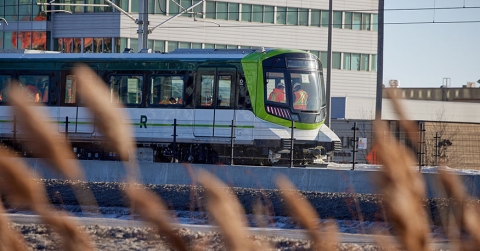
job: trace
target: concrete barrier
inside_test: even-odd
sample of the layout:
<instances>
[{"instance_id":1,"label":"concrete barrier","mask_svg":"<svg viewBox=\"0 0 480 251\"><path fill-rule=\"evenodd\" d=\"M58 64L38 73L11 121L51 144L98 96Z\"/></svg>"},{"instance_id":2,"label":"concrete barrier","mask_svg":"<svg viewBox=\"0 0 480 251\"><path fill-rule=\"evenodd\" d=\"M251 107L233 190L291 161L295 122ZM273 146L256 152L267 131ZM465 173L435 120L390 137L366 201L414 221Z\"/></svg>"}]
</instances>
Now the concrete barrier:
<instances>
[{"instance_id":1,"label":"concrete barrier","mask_svg":"<svg viewBox=\"0 0 480 251\"><path fill-rule=\"evenodd\" d=\"M325 168L298 168L276 167L241 166L208 165L202 164L159 163L141 163L137 179L141 184L151 184L195 185L198 171L203 170L209 171L231 187L263 189L276 189L275 180L280 175L286 176L298 189L303 191L336 192L373 194L381 193L376 186L376 182L379 177L379 172L375 170L348 170ZM81 160L80 163L85 173L86 182L124 182L126 178L126 171L123 162L115 161L103 161ZM60 174L54 172L42 159L24 159L41 177L48 179L64 179ZM438 184L438 175L434 173L422 173L426 183L427 197L444 197L443 190ZM480 177L476 175L459 175L467 193L472 196L479 197L480 185Z\"/></svg>"}]
</instances>

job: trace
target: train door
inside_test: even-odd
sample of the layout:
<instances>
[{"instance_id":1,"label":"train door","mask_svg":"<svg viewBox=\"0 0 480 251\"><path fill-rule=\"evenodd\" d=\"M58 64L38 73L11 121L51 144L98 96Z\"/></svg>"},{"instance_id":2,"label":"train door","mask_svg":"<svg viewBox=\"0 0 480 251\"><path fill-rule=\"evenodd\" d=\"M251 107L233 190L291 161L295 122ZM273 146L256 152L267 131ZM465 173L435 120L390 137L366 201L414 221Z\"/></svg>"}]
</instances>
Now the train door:
<instances>
[{"instance_id":1,"label":"train door","mask_svg":"<svg viewBox=\"0 0 480 251\"><path fill-rule=\"evenodd\" d=\"M76 77L73 73L71 67L64 67L61 74L59 91L60 105L58 112L59 130L61 132L68 132L71 137L80 137L92 135L94 132L94 120L93 115L89 112L87 108L82 106L78 91L78 87ZM66 123L68 118L68 126Z\"/></svg>"},{"instance_id":2,"label":"train door","mask_svg":"<svg viewBox=\"0 0 480 251\"><path fill-rule=\"evenodd\" d=\"M202 67L198 69L196 77L197 90L194 119L194 135L197 137L230 137L231 133L231 123L234 118L235 90L236 68L218 67Z\"/></svg>"}]
</instances>

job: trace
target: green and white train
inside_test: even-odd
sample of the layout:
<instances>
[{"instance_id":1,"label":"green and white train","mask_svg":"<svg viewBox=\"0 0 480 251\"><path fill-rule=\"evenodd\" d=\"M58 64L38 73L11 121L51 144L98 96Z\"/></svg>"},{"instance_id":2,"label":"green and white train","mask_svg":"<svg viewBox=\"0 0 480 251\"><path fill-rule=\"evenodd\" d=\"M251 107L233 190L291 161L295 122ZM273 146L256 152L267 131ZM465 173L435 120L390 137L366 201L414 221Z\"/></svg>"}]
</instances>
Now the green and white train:
<instances>
[{"instance_id":1,"label":"green and white train","mask_svg":"<svg viewBox=\"0 0 480 251\"><path fill-rule=\"evenodd\" d=\"M88 65L103 79L110 89L110 96L104 98L111 100L115 95L122 102L129 116L125 121L131 124L137 144L146 161L209 163L230 163L233 157L234 164L272 165L293 163L298 165L322 164L329 154L341 147L339 138L324 123L326 112L325 89L321 63L315 55L299 50L277 49L178 49L170 53L69 54L40 52L0 53L0 140L6 144L14 144L14 117L8 105L8 89L12 80L19 82L28 91L24 101L32 104L43 103L60 133L67 133L74 152L82 159L115 159L115 153L106 150L104 139L95 126L95 119L85 107L77 93L76 77L71 71L79 62ZM300 109L294 107L293 83L300 83L306 94L306 105ZM285 88L285 100L281 102L269 100L269 95L280 82ZM22 141L21 132L15 132L15 141Z\"/></svg>"}]
</instances>

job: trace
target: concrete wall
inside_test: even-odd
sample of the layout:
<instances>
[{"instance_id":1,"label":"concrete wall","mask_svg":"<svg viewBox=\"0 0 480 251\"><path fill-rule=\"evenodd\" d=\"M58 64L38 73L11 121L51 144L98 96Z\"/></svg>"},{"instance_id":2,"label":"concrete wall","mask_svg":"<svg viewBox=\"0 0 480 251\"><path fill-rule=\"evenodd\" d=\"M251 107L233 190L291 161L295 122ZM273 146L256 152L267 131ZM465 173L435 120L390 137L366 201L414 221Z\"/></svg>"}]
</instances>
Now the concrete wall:
<instances>
[{"instance_id":1,"label":"concrete wall","mask_svg":"<svg viewBox=\"0 0 480 251\"><path fill-rule=\"evenodd\" d=\"M139 183L148 184L166 184L187 185L196 184L195 178L199 170L206 170L214 174L231 187L266 189L275 189L275 179L280 175L286 175L298 189L304 191L337 192L374 194L378 193L374 180L378 178L379 171L346 170L326 168L296 168L274 167L232 166L208 165L189 165L173 163L152 163L140 165ZM124 182L126 173L122 162L114 161L80 161L86 175L86 180L90 182ZM478 198L480 194L480 175L460 175L462 181L468 194ZM41 176L48 179L63 179L60 175L53 173L43 161L38 159L24 159ZM438 193L437 175L429 172L422 175L426 179L428 197L442 197Z\"/></svg>"}]
</instances>

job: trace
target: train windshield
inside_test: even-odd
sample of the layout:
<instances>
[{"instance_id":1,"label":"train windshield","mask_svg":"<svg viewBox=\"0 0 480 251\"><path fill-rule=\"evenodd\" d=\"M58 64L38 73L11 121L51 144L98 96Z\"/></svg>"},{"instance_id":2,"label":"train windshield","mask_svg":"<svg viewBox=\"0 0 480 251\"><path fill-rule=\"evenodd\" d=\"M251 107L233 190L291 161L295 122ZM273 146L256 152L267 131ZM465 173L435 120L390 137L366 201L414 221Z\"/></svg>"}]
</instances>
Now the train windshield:
<instances>
[{"instance_id":1,"label":"train windshield","mask_svg":"<svg viewBox=\"0 0 480 251\"><path fill-rule=\"evenodd\" d=\"M289 70L266 70L266 87L267 103L274 105L287 106L296 111L314 112L318 112L321 108L325 106L324 90L323 86L323 76L317 71Z\"/></svg>"}]
</instances>

